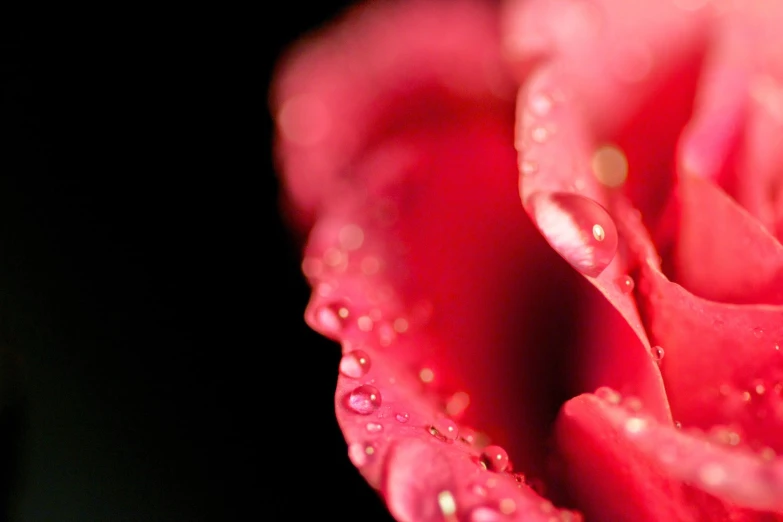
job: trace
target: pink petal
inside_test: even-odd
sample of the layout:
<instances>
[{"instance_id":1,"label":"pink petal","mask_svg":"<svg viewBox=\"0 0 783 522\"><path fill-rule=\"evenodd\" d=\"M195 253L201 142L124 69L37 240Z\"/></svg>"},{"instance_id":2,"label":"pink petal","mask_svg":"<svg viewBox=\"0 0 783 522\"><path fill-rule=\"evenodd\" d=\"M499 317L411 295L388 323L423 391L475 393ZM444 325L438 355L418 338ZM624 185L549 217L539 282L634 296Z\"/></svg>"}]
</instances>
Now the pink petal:
<instances>
[{"instance_id":1,"label":"pink petal","mask_svg":"<svg viewBox=\"0 0 783 522\"><path fill-rule=\"evenodd\" d=\"M695 294L707 299L728 303L767 304L783 305L783 246L753 217L715 185L701 178L685 175L680 180L677 197L678 230L674 255L676 278L678 282Z\"/></svg>"},{"instance_id":2,"label":"pink petal","mask_svg":"<svg viewBox=\"0 0 783 522\"><path fill-rule=\"evenodd\" d=\"M777 451L783 449L783 355L781 348L783 337L783 307L773 305L740 305L719 303L695 296L680 285L668 281L659 268L657 257L644 242L645 235L632 220L624 220L623 227L628 235L637 238L633 248L643 260L640 289L640 302L654 342L662 346L666 354L662 368L675 418L685 424L707 429L715 425L737 425L749 442L769 446ZM707 181L685 177L681 182L683 194L692 194L700 212L710 212L714 223L742 223L744 212ZM746 244L747 253L781 248L770 235L743 235L755 242ZM687 198L682 201L684 207L688 207Z\"/></svg>"},{"instance_id":3,"label":"pink petal","mask_svg":"<svg viewBox=\"0 0 783 522\"><path fill-rule=\"evenodd\" d=\"M783 215L781 182L783 178L783 59L779 51L783 46L783 37L779 30L779 21L783 15L783 5L778 2L747 2L730 7L715 20L713 40L700 84L697 109L680 144L679 162L683 173L705 177L718 183L769 230L780 238Z\"/></svg>"},{"instance_id":4,"label":"pink petal","mask_svg":"<svg viewBox=\"0 0 783 522\"><path fill-rule=\"evenodd\" d=\"M513 143L513 99L504 95L495 14L486 4L469 2L411 2L403 4L379 4L361 10L341 26L298 51L282 70L272 103L281 129L278 151L295 217L304 229L311 227L302 267L315 288L305 316L312 327L341 343L348 358L358 349L370 359L370 365L348 360L336 394L337 414L353 459L371 485L380 489L393 514L401 520L428 520L450 510L449 491L459 513L475 510L485 519L495 512L546 519L557 512L527 487L520 489L509 473L496 473L496 488L482 496L467 482L490 477L477 462L481 446L450 438L431 428L452 421L442 418L446 412L459 421L459 433L467 433L467 424L482 428L509 453L517 468L531 475L541 475L546 463L545 437L562 399L570 393L557 378L568 360L551 354L571 345L570 332L561 325L572 320L574 301L552 293L550 283L557 282L566 297L590 290L546 245L519 206ZM302 96L321 105L316 118L293 118L287 108ZM319 128L326 120L330 132Z\"/></svg>"},{"instance_id":5,"label":"pink petal","mask_svg":"<svg viewBox=\"0 0 783 522\"><path fill-rule=\"evenodd\" d=\"M650 417L629 409L609 392L602 398L592 395L584 395L571 400L564 407L557 426L558 442L568 465L568 478L588 519L620 521L661 520L686 521L713 520L783 520L783 459L767 460L748 451L718 446L697 433L684 433L668 425L662 425Z\"/></svg>"}]
</instances>

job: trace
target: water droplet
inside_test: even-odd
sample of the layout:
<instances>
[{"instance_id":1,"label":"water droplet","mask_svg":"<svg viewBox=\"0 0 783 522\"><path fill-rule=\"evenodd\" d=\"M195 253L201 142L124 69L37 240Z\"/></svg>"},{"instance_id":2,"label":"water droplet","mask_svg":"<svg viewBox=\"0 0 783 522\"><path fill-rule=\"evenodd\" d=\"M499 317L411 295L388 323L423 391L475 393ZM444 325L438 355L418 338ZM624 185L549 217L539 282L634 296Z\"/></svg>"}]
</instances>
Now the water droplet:
<instances>
[{"instance_id":1,"label":"water droplet","mask_svg":"<svg viewBox=\"0 0 783 522\"><path fill-rule=\"evenodd\" d=\"M457 438L459 431L457 424L452 420L446 417L442 417L437 419L429 428L430 434L441 440L451 443Z\"/></svg>"},{"instance_id":2,"label":"water droplet","mask_svg":"<svg viewBox=\"0 0 783 522\"><path fill-rule=\"evenodd\" d=\"M551 97L544 93L536 93L531 96L529 100L529 107L532 113L538 116L546 116L550 111L553 105L553 101Z\"/></svg>"},{"instance_id":3,"label":"water droplet","mask_svg":"<svg viewBox=\"0 0 783 522\"><path fill-rule=\"evenodd\" d=\"M758 338L762 337L764 333L763 329L759 327L753 329L753 335Z\"/></svg>"},{"instance_id":4,"label":"water droplet","mask_svg":"<svg viewBox=\"0 0 783 522\"><path fill-rule=\"evenodd\" d=\"M679 421L675 421L674 424L675 428L679 430L680 429L682 429L682 423Z\"/></svg>"},{"instance_id":5,"label":"water droplet","mask_svg":"<svg viewBox=\"0 0 783 522\"><path fill-rule=\"evenodd\" d=\"M611 404L619 405L622 399L622 397L620 393L609 387L604 386L598 388L595 393L596 396L605 401Z\"/></svg>"},{"instance_id":6,"label":"water droplet","mask_svg":"<svg viewBox=\"0 0 783 522\"><path fill-rule=\"evenodd\" d=\"M408 422L410 417L408 413L406 412L400 412L395 415L396 420L401 423L406 423Z\"/></svg>"},{"instance_id":7,"label":"water droplet","mask_svg":"<svg viewBox=\"0 0 783 522\"><path fill-rule=\"evenodd\" d=\"M363 350L355 350L343 355L339 365L339 369L340 373L349 378L358 379L366 375L371 367L371 362L369 357Z\"/></svg>"},{"instance_id":8,"label":"water droplet","mask_svg":"<svg viewBox=\"0 0 783 522\"><path fill-rule=\"evenodd\" d=\"M594 201L580 195L564 193L536 193L530 199L536 224L551 246L567 261L575 268L586 275L596 278L611 263L617 250L618 234L614 222L605 209Z\"/></svg>"},{"instance_id":9,"label":"water droplet","mask_svg":"<svg viewBox=\"0 0 783 522\"><path fill-rule=\"evenodd\" d=\"M532 129L531 133L531 137L534 142L541 144L545 142L550 136L550 131L546 128L542 126L537 126Z\"/></svg>"},{"instance_id":10,"label":"water droplet","mask_svg":"<svg viewBox=\"0 0 783 522\"><path fill-rule=\"evenodd\" d=\"M368 415L376 411L381 405L382 401L380 391L372 385L363 385L356 388L349 394L347 404L350 409L355 412L362 415Z\"/></svg>"},{"instance_id":11,"label":"water droplet","mask_svg":"<svg viewBox=\"0 0 783 522\"><path fill-rule=\"evenodd\" d=\"M449 491L441 491L438 495L438 504L442 514L448 519L449 517L453 517L456 512L456 503L453 494Z\"/></svg>"},{"instance_id":12,"label":"water droplet","mask_svg":"<svg viewBox=\"0 0 783 522\"><path fill-rule=\"evenodd\" d=\"M483 484L479 483L476 483L471 486L471 491L476 495L481 497L485 497L487 495L487 491Z\"/></svg>"},{"instance_id":13,"label":"water droplet","mask_svg":"<svg viewBox=\"0 0 783 522\"><path fill-rule=\"evenodd\" d=\"M495 445L485 447L481 454L481 462L485 465L488 470L495 472L503 472L508 468L509 458L507 452L502 447Z\"/></svg>"},{"instance_id":14,"label":"water droplet","mask_svg":"<svg viewBox=\"0 0 783 522\"><path fill-rule=\"evenodd\" d=\"M467 518L468 522L500 522L507 518L494 508L487 506L477 506L471 510Z\"/></svg>"},{"instance_id":15,"label":"water droplet","mask_svg":"<svg viewBox=\"0 0 783 522\"><path fill-rule=\"evenodd\" d=\"M660 346L652 346L650 350L650 352L653 358L656 362L660 362L663 358L665 354L664 349Z\"/></svg>"},{"instance_id":16,"label":"water droplet","mask_svg":"<svg viewBox=\"0 0 783 522\"><path fill-rule=\"evenodd\" d=\"M368 458L374 454L375 448L371 445L355 442L348 445L348 455L350 460L357 468L361 468L368 462Z\"/></svg>"},{"instance_id":17,"label":"water droplet","mask_svg":"<svg viewBox=\"0 0 783 522\"><path fill-rule=\"evenodd\" d=\"M366 424L365 428L368 433L379 433L383 431L383 425L379 423L370 422Z\"/></svg>"},{"instance_id":18,"label":"water droplet","mask_svg":"<svg viewBox=\"0 0 783 522\"><path fill-rule=\"evenodd\" d=\"M499 511L505 515L509 515L513 514L516 510L516 505L513 499L509 498L505 498L500 500L498 505Z\"/></svg>"},{"instance_id":19,"label":"water droplet","mask_svg":"<svg viewBox=\"0 0 783 522\"><path fill-rule=\"evenodd\" d=\"M638 434L643 431L647 427L647 423L644 419L637 417L630 417L625 423L625 428L626 432L632 435Z\"/></svg>"},{"instance_id":20,"label":"water droplet","mask_svg":"<svg viewBox=\"0 0 783 522\"><path fill-rule=\"evenodd\" d=\"M635 284L633 278L627 275L617 278L616 283L618 287L623 294L630 294L634 289Z\"/></svg>"},{"instance_id":21,"label":"water droplet","mask_svg":"<svg viewBox=\"0 0 783 522\"><path fill-rule=\"evenodd\" d=\"M699 479L705 484L709 486L718 486L727 476L726 471L720 464L714 463L707 463L699 470Z\"/></svg>"},{"instance_id":22,"label":"water droplet","mask_svg":"<svg viewBox=\"0 0 783 522\"><path fill-rule=\"evenodd\" d=\"M345 325L345 320L349 317L350 311L345 302L339 301L324 303L313 300L308 308L305 315L305 319L309 326L326 337L337 338L342 331Z\"/></svg>"},{"instance_id":23,"label":"water droplet","mask_svg":"<svg viewBox=\"0 0 783 522\"><path fill-rule=\"evenodd\" d=\"M538 164L531 160L523 160L520 166L521 173L525 176L529 176L535 174L538 170Z\"/></svg>"}]
</instances>

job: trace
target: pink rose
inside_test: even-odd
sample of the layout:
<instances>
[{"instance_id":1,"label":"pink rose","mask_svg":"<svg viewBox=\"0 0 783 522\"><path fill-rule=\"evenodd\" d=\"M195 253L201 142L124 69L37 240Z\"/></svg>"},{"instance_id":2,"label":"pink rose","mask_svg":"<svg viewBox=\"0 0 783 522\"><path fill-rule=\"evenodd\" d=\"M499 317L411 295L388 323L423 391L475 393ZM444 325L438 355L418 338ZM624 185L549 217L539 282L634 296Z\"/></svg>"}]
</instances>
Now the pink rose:
<instances>
[{"instance_id":1,"label":"pink rose","mask_svg":"<svg viewBox=\"0 0 783 522\"><path fill-rule=\"evenodd\" d=\"M285 57L272 91L272 108L278 127L277 150L287 213L295 230L308 234L302 266L314 292L305 314L308 324L343 347L334 406L352 461L399 521L589 520L622 521L783 520L783 387L783 29L783 2L679 0L518 0L502 4L444 0L370 3L352 10L335 25L304 41Z\"/></svg>"}]
</instances>

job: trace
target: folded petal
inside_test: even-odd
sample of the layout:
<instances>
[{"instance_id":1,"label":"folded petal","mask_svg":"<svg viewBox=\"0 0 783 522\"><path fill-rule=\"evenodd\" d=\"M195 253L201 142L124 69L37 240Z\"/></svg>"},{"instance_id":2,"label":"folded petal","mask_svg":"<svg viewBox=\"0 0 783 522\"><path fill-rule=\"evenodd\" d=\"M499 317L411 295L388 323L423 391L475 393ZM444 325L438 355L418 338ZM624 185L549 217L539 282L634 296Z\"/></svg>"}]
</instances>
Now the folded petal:
<instances>
[{"instance_id":1,"label":"folded petal","mask_svg":"<svg viewBox=\"0 0 783 522\"><path fill-rule=\"evenodd\" d=\"M783 460L766 457L743 449L722 447L697 432L683 432L669 425L662 425L644 413L640 403L624 402L619 395L603 388L594 395L584 395L567 402L558 420L557 439L567 466L567 478L588 519L621 521L660 520L683 521L718 520L746 521L783 520Z\"/></svg>"}]
</instances>

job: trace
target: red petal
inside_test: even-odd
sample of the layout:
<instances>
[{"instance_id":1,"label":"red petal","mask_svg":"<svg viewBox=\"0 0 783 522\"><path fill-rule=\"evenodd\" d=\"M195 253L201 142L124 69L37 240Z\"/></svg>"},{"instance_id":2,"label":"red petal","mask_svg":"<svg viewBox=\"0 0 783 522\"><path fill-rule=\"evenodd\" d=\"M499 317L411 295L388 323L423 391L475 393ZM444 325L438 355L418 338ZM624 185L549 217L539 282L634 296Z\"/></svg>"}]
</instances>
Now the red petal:
<instances>
[{"instance_id":1,"label":"red petal","mask_svg":"<svg viewBox=\"0 0 783 522\"><path fill-rule=\"evenodd\" d=\"M738 450L721 448L694 434L687 434L617 404L616 400L606 401L590 394L570 400L564 407L558 422L557 432L558 442L568 467L567 476L587 516L597 520L627 521L770 520L783 520L771 513L783 514L783 460L765 461L758 456ZM700 494L698 489L715 496L722 501Z\"/></svg>"}]
</instances>

